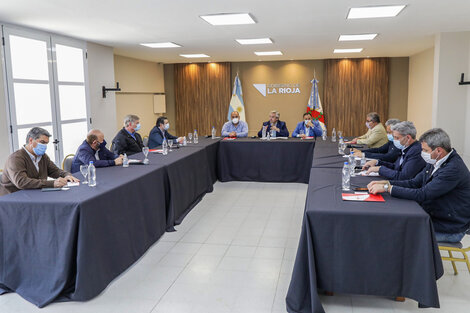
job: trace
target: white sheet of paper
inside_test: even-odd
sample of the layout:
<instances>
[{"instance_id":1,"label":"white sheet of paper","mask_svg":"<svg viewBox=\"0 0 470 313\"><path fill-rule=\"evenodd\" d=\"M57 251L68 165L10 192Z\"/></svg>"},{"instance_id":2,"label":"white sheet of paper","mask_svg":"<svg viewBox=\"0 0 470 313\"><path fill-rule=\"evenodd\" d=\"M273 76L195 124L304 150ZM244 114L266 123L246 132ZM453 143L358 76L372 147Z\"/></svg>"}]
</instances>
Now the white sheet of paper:
<instances>
[{"instance_id":1,"label":"white sheet of paper","mask_svg":"<svg viewBox=\"0 0 470 313\"><path fill-rule=\"evenodd\" d=\"M136 159L129 159L129 164L136 163L140 163L143 161Z\"/></svg>"},{"instance_id":2,"label":"white sheet of paper","mask_svg":"<svg viewBox=\"0 0 470 313\"><path fill-rule=\"evenodd\" d=\"M372 173L367 174L367 171L362 171L357 175L364 176L371 176L369 177L379 176L379 173L375 172L370 172Z\"/></svg>"},{"instance_id":3,"label":"white sheet of paper","mask_svg":"<svg viewBox=\"0 0 470 313\"><path fill-rule=\"evenodd\" d=\"M68 182L67 185L67 187L72 187L79 186L80 184L80 182Z\"/></svg>"}]
</instances>

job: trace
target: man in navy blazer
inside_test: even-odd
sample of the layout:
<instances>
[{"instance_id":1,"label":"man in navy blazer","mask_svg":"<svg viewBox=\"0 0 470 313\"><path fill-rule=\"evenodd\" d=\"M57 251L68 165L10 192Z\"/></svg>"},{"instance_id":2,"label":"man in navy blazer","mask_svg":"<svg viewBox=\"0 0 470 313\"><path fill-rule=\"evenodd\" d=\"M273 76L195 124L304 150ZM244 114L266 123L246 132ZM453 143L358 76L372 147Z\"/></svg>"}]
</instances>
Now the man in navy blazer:
<instances>
[{"instance_id":1,"label":"man in navy blazer","mask_svg":"<svg viewBox=\"0 0 470 313\"><path fill-rule=\"evenodd\" d=\"M117 165L121 165L123 161L123 156L118 156L113 153L106 148L106 142L104 139L104 135L101 131L96 129L92 129L88 134L86 139L79 147L73 159L71 169L71 173L80 172L80 165L88 165L92 160L95 167L105 167Z\"/></svg>"},{"instance_id":2,"label":"man in navy blazer","mask_svg":"<svg viewBox=\"0 0 470 313\"><path fill-rule=\"evenodd\" d=\"M401 122L397 119L389 119L385 124L386 126L387 136L389 140L386 144L378 148L371 148L360 151L361 150L354 149L354 155L361 158L364 154L366 158L379 160L387 162L396 162L397 158L401 156L401 151L397 148L395 146L393 142L394 139L391 127Z\"/></svg>"},{"instance_id":3,"label":"man in navy blazer","mask_svg":"<svg viewBox=\"0 0 470 313\"><path fill-rule=\"evenodd\" d=\"M415 178L407 180L375 181L368 185L370 192L374 194L388 192L394 197L417 201L431 217L433 223L437 242L459 242L464 236L470 225L470 173L464 162L455 150L451 148L451 142L449 136L441 128L434 128L424 133L420 138L422 149L422 157L428 164Z\"/></svg>"},{"instance_id":4,"label":"man in navy blazer","mask_svg":"<svg viewBox=\"0 0 470 313\"><path fill-rule=\"evenodd\" d=\"M322 136L323 131L320 124L317 120L312 120L312 114L307 112L303 114L303 121L298 123L295 129L292 134L292 137L298 137L302 138L309 137L313 137Z\"/></svg>"},{"instance_id":5,"label":"man in navy blazer","mask_svg":"<svg viewBox=\"0 0 470 313\"><path fill-rule=\"evenodd\" d=\"M158 146L162 145L164 139L167 140L173 140L174 143L183 143L183 137L178 137L171 135L168 131L170 125L167 117L162 116L157 119L155 128L154 126L149 135L148 148L152 149Z\"/></svg>"},{"instance_id":6,"label":"man in navy blazer","mask_svg":"<svg viewBox=\"0 0 470 313\"><path fill-rule=\"evenodd\" d=\"M421 145L416 139L416 129L413 123L408 121L405 121L392 126L392 128L394 139L394 145L401 150L401 155L394 163L377 160L368 161L363 168L367 169L367 174L374 172L378 172L380 176L387 178L387 179L400 180L412 179L425 167L426 163L421 156Z\"/></svg>"},{"instance_id":7,"label":"man in navy blazer","mask_svg":"<svg viewBox=\"0 0 470 313\"><path fill-rule=\"evenodd\" d=\"M269 121L263 123L261 130L258 133L258 137L262 137L263 126L264 127L268 126L266 132L270 132L271 130L272 129L276 131L276 137L289 137L289 132L286 126L285 122L279 120L280 114L278 111L271 111L269 115Z\"/></svg>"}]
</instances>

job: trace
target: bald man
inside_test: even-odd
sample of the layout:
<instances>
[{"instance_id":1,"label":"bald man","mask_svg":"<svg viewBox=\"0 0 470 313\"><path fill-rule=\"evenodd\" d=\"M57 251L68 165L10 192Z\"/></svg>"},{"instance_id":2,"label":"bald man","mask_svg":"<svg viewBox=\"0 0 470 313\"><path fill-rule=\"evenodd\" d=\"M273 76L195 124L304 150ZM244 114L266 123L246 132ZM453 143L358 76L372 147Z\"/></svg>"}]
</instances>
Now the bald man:
<instances>
[{"instance_id":1,"label":"bald man","mask_svg":"<svg viewBox=\"0 0 470 313\"><path fill-rule=\"evenodd\" d=\"M118 156L113 153L106 148L106 142L104 139L104 135L101 131L96 129L92 129L88 134L86 140L81 144L76 153L72 163L71 172L74 173L80 171L80 165L89 164L90 161L93 161L95 167L106 167L110 166L121 165L123 161L123 156Z\"/></svg>"}]
</instances>

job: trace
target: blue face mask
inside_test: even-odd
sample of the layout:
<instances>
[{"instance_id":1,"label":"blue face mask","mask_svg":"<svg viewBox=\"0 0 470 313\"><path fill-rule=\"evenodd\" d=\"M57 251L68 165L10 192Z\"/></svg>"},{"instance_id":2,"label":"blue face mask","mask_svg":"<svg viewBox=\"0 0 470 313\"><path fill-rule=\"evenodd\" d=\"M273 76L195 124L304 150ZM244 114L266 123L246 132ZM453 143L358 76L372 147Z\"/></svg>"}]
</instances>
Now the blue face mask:
<instances>
[{"instance_id":1,"label":"blue face mask","mask_svg":"<svg viewBox=\"0 0 470 313\"><path fill-rule=\"evenodd\" d=\"M46 144L38 143L37 142L37 146L33 148L34 153L38 156L40 156L44 155L47 149L47 145Z\"/></svg>"},{"instance_id":2,"label":"blue face mask","mask_svg":"<svg viewBox=\"0 0 470 313\"><path fill-rule=\"evenodd\" d=\"M399 140L393 140L393 142L396 148L401 149L399 150L404 150L406 147L405 146L401 144Z\"/></svg>"},{"instance_id":3,"label":"blue face mask","mask_svg":"<svg viewBox=\"0 0 470 313\"><path fill-rule=\"evenodd\" d=\"M387 134L387 135L389 141L393 141L394 139L393 135L391 134Z\"/></svg>"},{"instance_id":4,"label":"blue face mask","mask_svg":"<svg viewBox=\"0 0 470 313\"><path fill-rule=\"evenodd\" d=\"M138 123L135 129L135 131L139 131L141 128L140 122L139 125Z\"/></svg>"}]
</instances>

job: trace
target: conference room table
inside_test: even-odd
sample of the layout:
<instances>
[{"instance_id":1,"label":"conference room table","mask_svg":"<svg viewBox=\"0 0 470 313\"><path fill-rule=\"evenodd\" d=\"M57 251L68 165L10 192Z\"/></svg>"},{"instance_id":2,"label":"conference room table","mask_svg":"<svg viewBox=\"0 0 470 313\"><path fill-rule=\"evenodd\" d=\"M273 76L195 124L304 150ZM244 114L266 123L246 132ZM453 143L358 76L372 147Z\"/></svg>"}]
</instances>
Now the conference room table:
<instances>
[{"instance_id":1,"label":"conference room table","mask_svg":"<svg viewBox=\"0 0 470 313\"><path fill-rule=\"evenodd\" d=\"M342 164L345 159L337 153L337 143L317 141L310 176L301 234L291 280L286 299L287 310L291 313L324 313L318 293L322 292L348 294L359 294L392 297L407 297L418 301L420 307L439 307L439 301L436 280L443 275L443 267L429 215L414 201L393 198L388 194L383 194L385 202L342 201ZM351 178L351 187L365 187L370 181L380 179L360 176Z\"/></svg>"}]
</instances>

